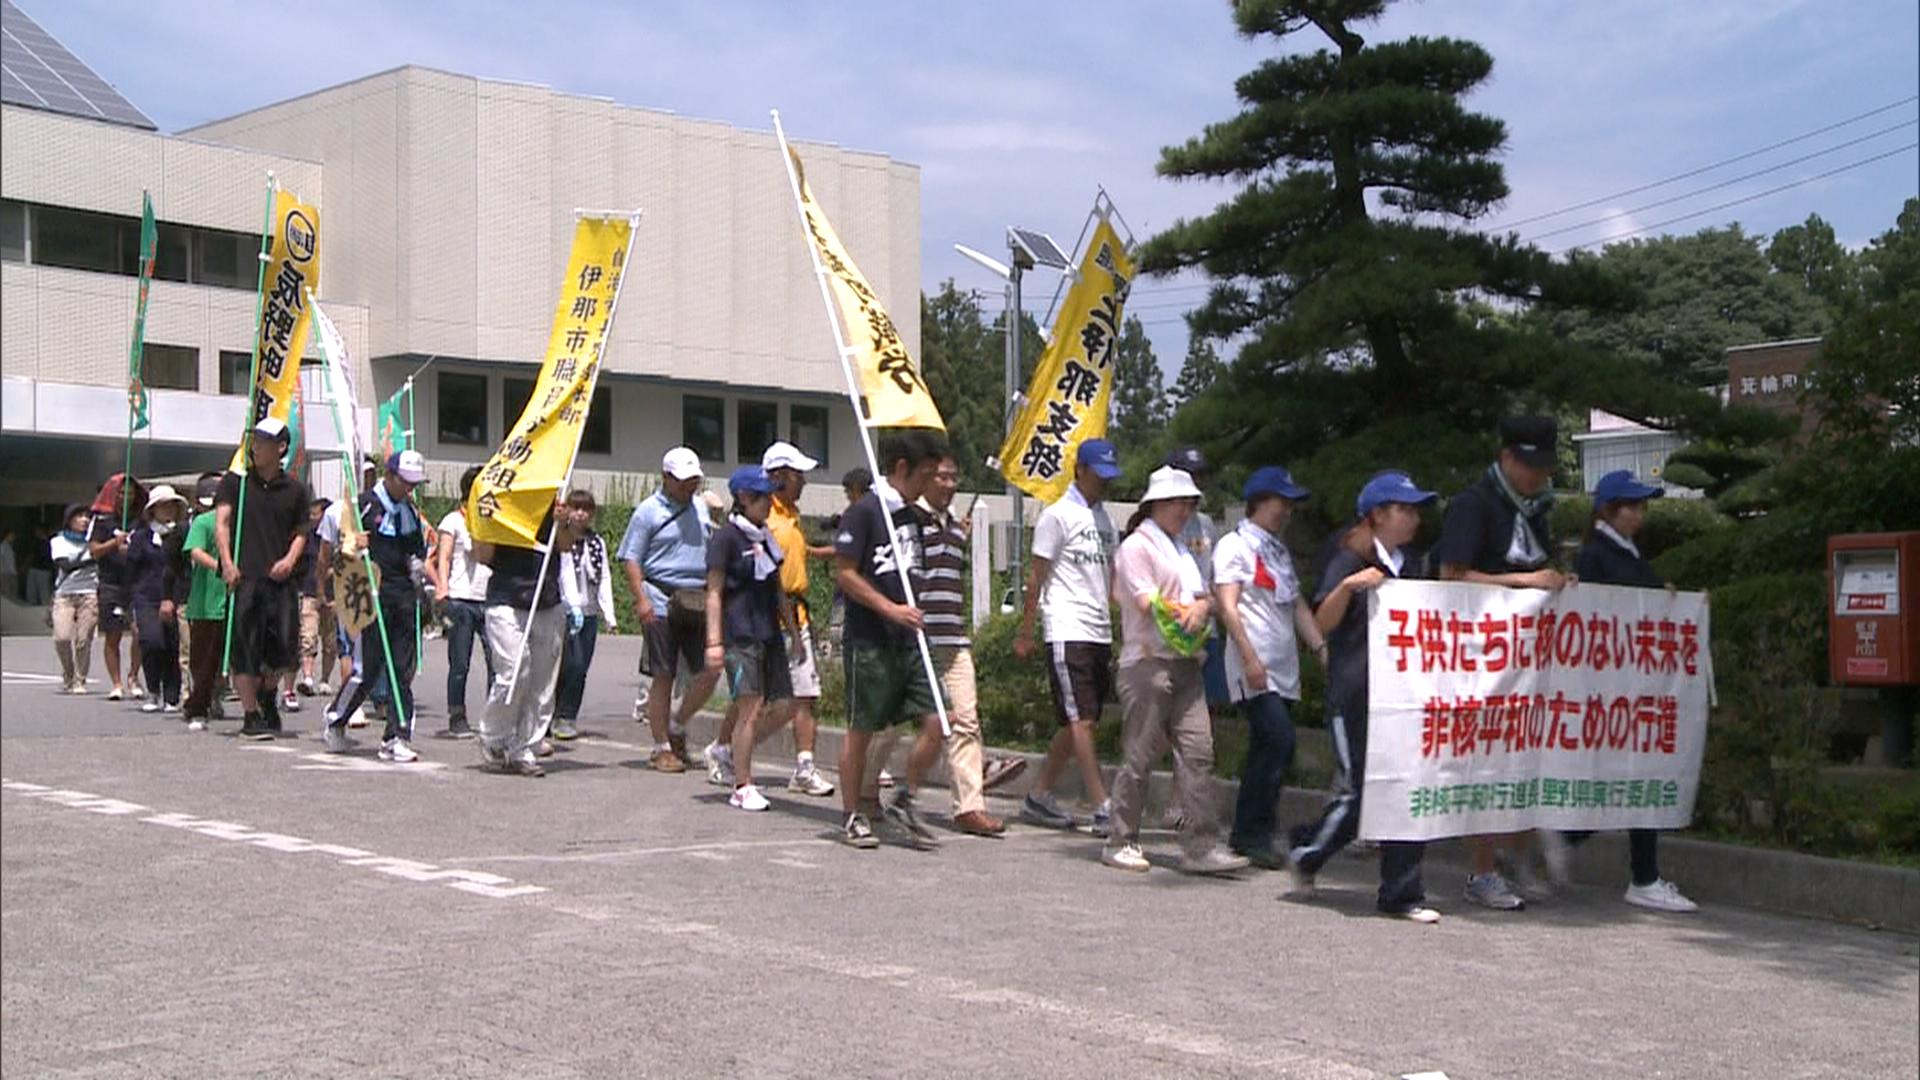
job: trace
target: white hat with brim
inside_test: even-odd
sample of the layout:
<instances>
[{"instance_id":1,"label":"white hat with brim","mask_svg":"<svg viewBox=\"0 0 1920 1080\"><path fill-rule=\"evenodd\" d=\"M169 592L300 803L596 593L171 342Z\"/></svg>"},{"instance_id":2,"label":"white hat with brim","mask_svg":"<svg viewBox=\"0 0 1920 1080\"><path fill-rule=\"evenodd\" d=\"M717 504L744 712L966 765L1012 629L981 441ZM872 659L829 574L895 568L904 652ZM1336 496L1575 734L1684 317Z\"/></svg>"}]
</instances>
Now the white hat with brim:
<instances>
[{"instance_id":1,"label":"white hat with brim","mask_svg":"<svg viewBox=\"0 0 1920 1080\"><path fill-rule=\"evenodd\" d=\"M688 447L680 446L669 450L663 457L662 466L663 475L682 481L702 477L703 471L698 454Z\"/></svg>"},{"instance_id":2,"label":"white hat with brim","mask_svg":"<svg viewBox=\"0 0 1920 1080\"><path fill-rule=\"evenodd\" d=\"M1189 472L1169 466L1164 466L1150 473L1148 489L1139 501L1143 503L1180 499L1199 499L1203 497Z\"/></svg>"},{"instance_id":3,"label":"white hat with brim","mask_svg":"<svg viewBox=\"0 0 1920 1080\"><path fill-rule=\"evenodd\" d=\"M187 500L177 492L175 488L167 484L159 484L152 490L146 503L146 508L149 512L162 503L173 502L186 505Z\"/></svg>"},{"instance_id":4,"label":"white hat with brim","mask_svg":"<svg viewBox=\"0 0 1920 1080\"><path fill-rule=\"evenodd\" d=\"M770 472L775 469L784 468L793 469L803 473L809 472L818 467L818 461L810 457L789 442L781 441L773 443L764 453L761 464L762 468Z\"/></svg>"}]
</instances>

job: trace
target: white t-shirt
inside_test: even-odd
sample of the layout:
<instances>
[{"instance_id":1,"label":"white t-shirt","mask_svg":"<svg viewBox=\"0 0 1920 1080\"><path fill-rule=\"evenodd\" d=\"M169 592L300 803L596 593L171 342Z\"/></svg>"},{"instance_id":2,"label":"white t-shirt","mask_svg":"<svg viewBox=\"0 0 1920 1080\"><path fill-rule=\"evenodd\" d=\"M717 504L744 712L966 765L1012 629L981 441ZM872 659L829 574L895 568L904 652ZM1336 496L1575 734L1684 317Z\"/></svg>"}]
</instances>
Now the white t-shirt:
<instances>
[{"instance_id":1,"label":"white t-shirt","mask_svg":"<svg viewBox=\"0 0 1920 1080\"><path fill-rule=\"evenodd\" d=\"M1293 701L1300 699L1300 672L1294 613L1300 593L1291 556L1281 541L1249 520L1242 520L1235 530L1216 540L1212 562L1213 578L1216 585L1235 584L1242 586L1236 607L1249 641L1267 674L1267 690ZM1239 648L1229 640L1225 653L1226 675L1231 699L1241 702L1261 692L1248 688Z\"/></svg>"},{"instance_id":2,"label":"white t-shirt","mask_svg":"<svg viewBox=\"0 0 1920 1080\"><path fill-rule=\"evenodd\" d=\"M489 567L474 561L472 541L461 510L454 510L445 515L437 527L441 535L453 538L448 585L448 598L455 600L485 602L491 571Z\"/></svg>"},{"instance_id":3,"label":"white t-shirt","mask_svg":"<svg viewBox=\"0 0 1920 1080\"><path fill-rule=\"evenodd\" d=\"M1037 520L1032 547L1033 555L1050 560L1053 569L1039 598L1044 640L1050 643L1076 642L1110 644L1112 639L1109 605L1109 577L1112 554L1117 542L1116 532L1104 506L1090 506L1077 488L1069 485L1066 495L1044 510Z\"/></svg>"}]
</instances>

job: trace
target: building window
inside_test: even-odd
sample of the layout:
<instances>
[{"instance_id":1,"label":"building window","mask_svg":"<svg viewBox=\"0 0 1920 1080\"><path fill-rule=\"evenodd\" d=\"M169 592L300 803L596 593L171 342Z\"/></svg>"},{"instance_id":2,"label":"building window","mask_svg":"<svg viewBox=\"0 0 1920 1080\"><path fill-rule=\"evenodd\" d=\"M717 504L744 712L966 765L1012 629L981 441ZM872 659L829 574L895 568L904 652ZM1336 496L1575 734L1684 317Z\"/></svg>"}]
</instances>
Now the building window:
<instances>
[{"instance_id":1,"label":"building window","mask_svg":"<svg viewBox=\"0 0 1920 1080\"><path fill-rule=\"evenodd\" d=\"M25 262L26 254L25 246L27 231L27 212L25 204L16 200L0 200L0 259L17 262Z\"/></svg>"},{"instance_id":2,"label":"building window","mask_svg":"<svg viewBox=\"0 0 1920 1080\"><path fill-rule=\"evenodd\" d=\"M612 452L612 425L610 388L597 385L583 429L579 448L581 453L608 454ZM506 378L503 382L504 421L511 427L520 417L531 398L535 385L534 379Z\"/></svg>"},{"instance_id":3,"label":"building window","mask_svg":"<svg viewBox=\"0 0 1920 1080\"><path fill-rule=\"evenodd\" d=\"M192 230L188 227L166 223L156 223L156 247L153 277L158 280L186 283L191 281L191 264Z\"/></svg>"},{"instance_id":4,"label":"building window","mask_svg":"<svg viewBox=\"0 0 1920 1080\"><path fill-rule=\"evenodd\" d=\"M219 355L219 393L226 395L238 395L245 394L250 383L251 369L251 353L246 351L220 350Z\"/></svg>"},{"instance_id":5,"label":"building window","mask_svg":"<svg viewBox=\"0 0 1920 1080\"><path fill-rule=\"evenodd\" d=\"M509 377L503 379L503 421L507 431L511 431L523 414L532 394L535 383L532 379Z\"/></svg>"},{"instance_id":6,"label":"building window","mask_svg":"<svg viewBox=\"0 0 1920 1080\"><path fill-rule=\"evenodd\" d=\"M26 261L61 268L130 275L138 274L140 220L137 216L114 215L9 199L0 201L0 256L11 261ZM252 234L158 221L154 277L159 280L250 290L258 288L260 236Z\"/></svg>"},{"instance_id":7,"label":"building window","mask_svg":"<svg viewBox=\"0 0 1920 1080\"><path fill-rule=\"evenodd\" d=\"M724 399L690 395L683 395L683 428L682 443L695 451L703 461L724 461L724 429L725 403Z\"/></svg>"},{"instance_id":8,"label":"building window","mask_svg":"<svg viewBox=\"0 0 1920 1080\"><path fill-rule=\"evenodd\" d=\"M194 229L192 282L199 284L255 291L259 285L259 254L261 243L260 236L212 229Z\"/></svg>"},{"instance_id":9,"label":"building window","mask_svg":"<svg viewBox=\"0 0 1920 1080\"><path fill-rule=\"evenodd\" d=\"M767 447L778 439L778 407L776 403L744 400L738 403L737 460L743 464L759 462Z\"/></svg>"},{"instance_id":10,"label":"building window","mask_svg":"<svg viewBox=\"0 0 1920 1080\"><path fill-rule=\"evenodd\" d=\"M68 208L38 205L33 216L32 249L35 264L69 269L131 275L135 273L138 250L138 222L134 219Z\"/></svg>"},{"instance_id":11,"label":"building window","mask_svg":"<svg viewBox=\"0 0 1920 1080\"><path fill-rule=\"evenodd\" d=\"M823 405L790 405L789 440L802 452L818 461L822 468L829 464L829 444L830 440L829 409Z\"/></svg>"},{"instance_id":12,"label":"building window","mask_svg":"<svg viewBox=\"0 0 1920 1080\"><path fill-rule=\"evenodd\" d=\"M487 444L488 420L487 414L488 396L487 377L480 375L442 371L437 374L436 401L438 441L446 445L483 446Z\"/></svg>"},{"instance_id":13,"label":"building window","mask_svg":"<svg viewBox=\"0 0 1920 1080\"><path fill-rule=\"evenodd\" d=\"M199 390L198 349L193 347L148 343L143 346L142 361L142 380L148 388L195 391Z\"/></svg>"}]
</instances>

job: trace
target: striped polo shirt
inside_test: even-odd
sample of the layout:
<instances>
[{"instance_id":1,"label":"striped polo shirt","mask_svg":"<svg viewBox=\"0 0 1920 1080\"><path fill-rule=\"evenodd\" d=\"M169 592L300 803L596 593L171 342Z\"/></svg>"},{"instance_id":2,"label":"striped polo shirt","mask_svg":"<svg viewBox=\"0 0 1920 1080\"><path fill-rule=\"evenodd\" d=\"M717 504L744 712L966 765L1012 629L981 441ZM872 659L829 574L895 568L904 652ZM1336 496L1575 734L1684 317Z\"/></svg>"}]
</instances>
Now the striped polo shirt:
<instances>
[{"instance_id":1,"label":"striped polo shirt","mask_svg":"<svg viewBox=\"0 0 1920 1080\"><path fill-rule=\"evenodd\" d=\"M923 613L925 630L930 647L969 647L965 595L967 539L956 521L931 509L924 500L915 507L922 523L924 552L924 581L921 592L916 598Z\"/></svg>"}]
</instances>

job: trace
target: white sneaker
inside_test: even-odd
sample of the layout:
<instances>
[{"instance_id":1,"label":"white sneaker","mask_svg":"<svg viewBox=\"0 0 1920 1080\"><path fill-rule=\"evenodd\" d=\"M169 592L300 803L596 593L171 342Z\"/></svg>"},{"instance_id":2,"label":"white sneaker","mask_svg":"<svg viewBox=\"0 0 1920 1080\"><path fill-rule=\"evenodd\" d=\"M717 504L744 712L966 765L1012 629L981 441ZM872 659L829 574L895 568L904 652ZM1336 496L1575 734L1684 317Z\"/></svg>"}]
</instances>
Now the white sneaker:
<instances>
[{"instance_id":1,"label":"white sneaker","mask_svg":"<svg viewBox=\"0 0 1920 1080\"><path fill-rule=\"evenodd\" d=\"M1402 910L1383 912L1387 917L1424 924L1437 924L1442 917L1439 912L1423 905L1415 905Z\"/></svg>"},{"instance_id":2,"label":"white sneaker","mask_svg":"<svg viewBox=\"0 0 1920 1080\"><path fill-rule=\"evenodd\" d=\"M316 685L312 678L303 676L296 684L296 689L301 693L308 696L312 696L316 694Z\"/></svg>"},{"instance_id":3,"label":"white sneaker","mask_svg":"<svg viewBox=\"0 0 1920 1080\"><path fill-rule=\"evenodd\" d=\"M364 708L357 708L352 715L348 718L346 726L354 729L364 728L369 725L369 721L364 712Z\"/></svg>"},{"instance_id":4,"label":"white sneaker","mask_svg":"<svg viewBox=\"0 0 1920 1080\"><path fill-rule=\"evenodd\" d=\"M889 770L883 768L878 774L876 781L876 786L880 788L890 788L894 786L896 782Z\"/></svg>"},{"instance_id":5,"label":"white sneaker","mask_svg":"<svg viewBox=\"0 0 1920 1080\"><path fill-rule=\"evenodd\" d=\"M281 707L284 711L292 713L300 712L302 708L301 700L295 692L284 692L281 698Z\"/></svg>"},{"instance_id":6,"label":"white sneaker","mask_svg":"<svg viewBox=\"0 0 1920 1080\"><path fill-rule=\"evenodd\" d=\"M146 700L140 707L140 712L148 714L159 713L163 707L158 700Z\"/></svg>"},{"instance_id":7,"label":"white sneaker","mask_svg":"<svg viewBox=\"0 0 1920 1080\"><path fill-rule=\"evenodd\" d=\"M770 803L761 793L756 785L749 783L735 788L728 803L735 808L748 811L767 811L770 807Z\"/></svg>"},{"instance_id":8,"label":"white sneaker","mask_svg":"<svg viewBox=\"0 0 1920 1080\"><path fill-rule=\"evenodd\" d=\"M197 717L188 721L187 726L187 730L191 732L205 732L207 729L207 722L202 718Z\"/></svg>"},{"instance_id":9,"label":"white sneaker","mask_svg":"<svg viewBox=\"0 0 1920 1080\"><path fill-rule=\"evenodd\" d=\"M127 692L127 697L133 700L143 700L147 696L145 690L144 686L137 682L131 682Z\"/></svg>"},{"instance_id":10,"label":"white sneaker","mask_svg":"<svg viewBox=\"0 0 1920 1080\"><path fill-rule=\"evenodd\" d=\"M1118 847L1108 846L1103 849L1101 860L1105 865L1119 869L1135 872L1148 872L1151 868L1151 864L1137 844L1127 843Z\"/></svg>"},{"instance_id":11,"label":"white sneaker","mask_svg":"<svg viewBox=\"0 0 1920 1080\"><path fill-rule=\"evenodd\" d=\"M730 749L720 746L717 741L708 744L703 751L703 757L707 764L707 775L709 783L719 786L733 787L735 783L735 774Z\"/></svg>"},{"instance_id":12,"label":"white sneaker","mask_svg":"<svg viewBox=\"0 0 1920 1080\"><path fill-rule=\"evenodd\" d=\"M1235 854L1222 847L1216 847L1196 857L1182 856L1178 865L1181 872L1193 875L1223 875L1235 873L1248 867L1250 862L1246 857Z\"/></svg>"},{"instance_id":13,"label":"white sneaker","mask_svg":"<svg viewBox=\"0 0 1920 1080\"><path fill-rule=\"evenodd\" d=\"M420 756L413 750L405 739L397 738L384 743L378 755L381 760L404 764L417 762Z\"/></svg>"},{"instance_id":14,"label":"white sneaker","mask_svg":"<svg viewBox=\"0 0 1920 1080\"><path fill-rule=\"evenodd\" d=\"M313 691L315 696L324 697L329 697L333 695L335 691L329 682L323 680L314 685Z\"/></svg>"},{"instance_id":15,"label":"white sneaker","mask_svg":"<svg viewBox=\"0 0 1920 1080\"><path fill-rule=\"evenodd\" d=\"M796 770L788 782L788 791L815 797L830 797L836 790L835 785L826 779L813 767Z\"/></svg>"},{"instance_id":16,"label":"white sneaker","mask_svg":"<svg viewBox=\"0 0 1920 1080\"><path fill-rule=\"evenodd\" d=\"M116 686L106 695L106 700L111 701L120 701L124 699L126 695L120 687Z\"/></svg>"},{"instance_id":17,"label":"white sneaker","mask_svg":"<svg viewBox=\"0 0 1920 1080\"><path fill-rule=\"evenodd\" d=\"M323 727L323 736L326 752L338 754L348 752L353 744L347 735L344 729L332 723L330 718L328 723Z\"/></svg>"},{"instance_id":18,"label":"white sneaker","mask_svg":"<svg viewBox=\"0 0 1920 1080\"><path fill-rule=\"evenodd\" d=\"M167 714L175 714L179 712L181 707L176 703L167 703L163 708L163 712Z\"/></svg>"},{"instance_id":19,"label":"white sneaker","mask_svg":"<svg viewBox=\"0 0 1920 1080\"><path fill-rule=\"evenodd\" d=\"M1627 903L1652 910L1673 913L1692 913L1698 910L1698 904L1684 896L1672 882L1660 879L1647 886L1632 885L1625 891L1624 898Z\"/></svg>"}]
</instances>

